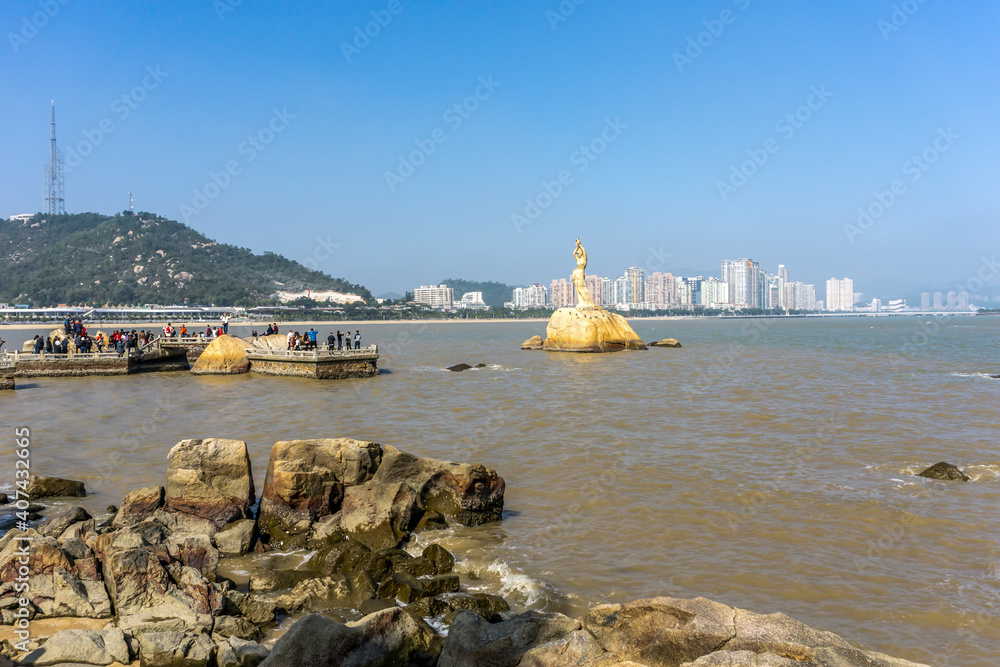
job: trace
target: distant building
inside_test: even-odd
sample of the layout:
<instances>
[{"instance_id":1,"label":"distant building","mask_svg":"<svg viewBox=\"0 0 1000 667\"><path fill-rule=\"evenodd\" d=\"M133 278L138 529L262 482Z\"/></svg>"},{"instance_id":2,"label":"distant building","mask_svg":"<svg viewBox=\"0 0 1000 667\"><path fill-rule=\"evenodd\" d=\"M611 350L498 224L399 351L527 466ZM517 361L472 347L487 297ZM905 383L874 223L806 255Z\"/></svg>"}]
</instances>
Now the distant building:
<instances>
[{"instance_id":1,"label":"distant building","mask_svg":"<svg viewBox=\"0 0 1000 667\"><path fill-rule=\"evenodd\" d=\"M957 293L953 291L949 291L946 295L946 310L952 311L956 310L958 306L958 297Z\"/></svg>"},{"instance_id":2,"label":"distant building","mask_svg":"<svg viewBox=\"0 0 1000 667\"><path fill-rule=\"evenodd\" d=\"M513 295L513 307L518 308L533 308L544 307L548 305L548 290L542 285L537 283L525 288L515 288Z\"/></svg>"},{"instance_id":3,"label":"distant building","mask_svg":"<svg viewBox=\"0 0 1000 667\"><path fill-rule=\"evenodd\" d=\"M765 307L763 275L759 267L759 263L747 258L743 258L736 260L721 260L721 280L729 284L729 291L731 299L735 307L756 308L761 308Z\"/></svg>"},{"instance_id":4,"label":"distant building","mask_svg":"<svg viewBox=\"0 0 1000 667\"><path fill-rule=\"evenodd\" d=\"M890 300L884 309L889 312L902 312L908 310L905 299L898 299L896 300Z\"/></svg>"},{"instance_id":5,"label":"distant building","mask_svg":"<svg viewBox=\"0 0 1000 667\"><path fill-rule=\"evenodd\" d=\"M628 300L625 302L631 304L640 304L646 301L645 296L645 272L642 268L636 267L630 267L625 270L624 277L628 284L627 291Z\"/></svg>"},{"instance_id":6,"label":"distant building","mask_svg":"<svg viewBox=\"0 0 1000 667\"><path fill-rule=\"evenodd\" d=\"M592 301L595 305L600 306L604 305L604 293L603 284L604 278L596 275L586 275L585 278L588 291Z\"/></svg>"},{"instance_id":7,"label":"distant building","mask_svg":"<svg viewBox=\"0 0 1000 667\"><path fill-rule=\"evenodd\" d=\"M793 282L786 285L786 298L787 308L797 310L815 310L820 309L820 305L816 299L815 289L813 285L800 282Z\"/></svg>"},{"instance_id":8,"label":"distant building","mask_svg":"<svg viewBox=\"0 0 1000 667\"><path fill-rule=\"evenodd\" d=\"M305 290L303 291L278 291L272 294L271 297L278 300L283 303L287 303L296 299L305 297L312 299L318 302L334 303L343 305L348 303L363 302L362 297L330 290Z\"/></svg>"},{"instance_id":9,"label":"distant building","mask_svg":"<svg viewBox=\"0 0 1000 667\"><path fill-rule=\"evenodd\" d=\"M927 292L923 292L921 295L921 310L925 311L930 310L931 306L931 294Z\"/></svg>"},{"instance_id":10,"label":"distant building","mask_svg":"<svg viewBox=\"0 0 1000 667\"><path fill-rule=\"evenodd\" d=\"M8 221L16 221L25 222L33 218L35 214L18 214L16 215L11 215Z\"/></svg>"},{"instance_id":11,"label":"distant building","mask_svg":"<svg viewBox=\"0 0 1000 667\"><path fill-rule=\"evenodd\" d=\"M827 280L826 285L826 310L848 312L853 310L854 299L853 280L849 278L840 279L832 278Z\"/></svg>"},{"instance_id":12,"label":"distant building","mask_svg":"<svg viewBox=\"0 0 1000 667\"><path fill-rule=\"evenodd\" d=\"M942 310L944 307L944 297L943 293L939 292L933 292L933 303L932 308L935 310Z\"/></svg>"},{"instance_id":13,"label":"distant building","mask_svg":"<svg viewBox=\"0 0 1000 667\"><path fill-rule=\"evenodd\" d=\"M549 290L551 307L556 309L564 307L576 306L575 293L573 283L565 279L555 279L551 281Z\"/></svg>"},{"instance_id":14,"label":"distant building","mask_svg":"<svg viewBox=\"0 0 1000 667\"><path fill-rule=\"evenodd\" d=\"M731 307L729 296L729 284L714 277L711 277L701 283L701 296L703 307L715 309Z\"/></svg>"},{"instance_id":15,"label":"distant building","mask_svg":"<svg viewBox=\"0 0 1000 667\"><path fill-rule=\"evenodd\" d=\"M454 290L444 284L437 286L422 286L414 290L414 302L428 305L434 308L441 308L447 310L452 310L454 303Z\"/></svg>"},{"instance_id":16,"label":"distant building","mask_svg":"<svg viewBox=\"0 0 1000 667\"><path fill-rule=\"evenodd\" d=\"M654 272L647 278L646 285L646 300L656 305L654 309L665 309L673 307L679 304L676 281L674 276L670 273Z\"/></svg>"},{"instance_id":17,"label":"distant building","mask_svg":"<svg viewBox=\"0 0 1000 667\"><path fill-rule=\"evenodd\" d=\"M458 308L465 309L486 309L487 307L483 299L482 291L465 292L460 301L456 304Z\"/></svg>"}]
</instances>

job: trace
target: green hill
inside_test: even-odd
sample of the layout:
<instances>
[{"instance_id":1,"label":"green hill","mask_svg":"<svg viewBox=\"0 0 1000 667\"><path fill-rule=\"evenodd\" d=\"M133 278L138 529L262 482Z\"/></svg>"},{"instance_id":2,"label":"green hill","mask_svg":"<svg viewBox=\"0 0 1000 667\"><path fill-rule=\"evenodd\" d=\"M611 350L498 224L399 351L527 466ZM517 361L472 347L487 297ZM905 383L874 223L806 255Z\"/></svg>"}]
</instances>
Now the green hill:
<instances>
[{"instance_id":1,"label":"green hill","mask_svg":"<svg viewBox=\"0 0 1000 667\"><path fill-rule=\"evenodd\" d=\"M503 283L488 281L473 281L458 279L447 279L440 282L454 290L455 299L459 300L465 292L481 291L483 295L483 300L488 306L502 308L505 302L511 301L514 287Z\"/></svg>"},{"instance_id":2,"label":"green hill","mask_svg":"<svg viewBox=\"0 0 1000 667\"><path fill-rule=\"evenodd\" d=\"M50 216L38 214L28 221L0 221L0 302L27 303L37 307L62 303L99 305L154 304L206 304L247 306L270 302L269 296L279 290L335 290L371 299L368 289L305 267L276 253L253 254L249 249L218 243L183 224L148 213L124 213L111 216L90 213Z\"/></svg>"}]
</instances>

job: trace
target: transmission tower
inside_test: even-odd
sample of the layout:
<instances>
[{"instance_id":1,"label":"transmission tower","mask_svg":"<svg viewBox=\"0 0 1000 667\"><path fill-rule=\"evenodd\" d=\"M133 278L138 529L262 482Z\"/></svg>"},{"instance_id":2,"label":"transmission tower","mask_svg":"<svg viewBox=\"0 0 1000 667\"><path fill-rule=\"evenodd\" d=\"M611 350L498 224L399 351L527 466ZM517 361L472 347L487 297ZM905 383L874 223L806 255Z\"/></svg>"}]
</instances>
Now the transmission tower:
<instances>
[{"instance_id":1,"label":"transmission tower","mask_svg":"<svg viewBox=\"0 0 1000 667\"><path fill-rule=\"evenodd\" d=\"M51 149L50 162L46 170L45 185L45 212L50 215L65 214L64 189L64 178L62 157L57 148L56 139L54 101L53 99L51 111Z\"/></svg>"}]
</instances>

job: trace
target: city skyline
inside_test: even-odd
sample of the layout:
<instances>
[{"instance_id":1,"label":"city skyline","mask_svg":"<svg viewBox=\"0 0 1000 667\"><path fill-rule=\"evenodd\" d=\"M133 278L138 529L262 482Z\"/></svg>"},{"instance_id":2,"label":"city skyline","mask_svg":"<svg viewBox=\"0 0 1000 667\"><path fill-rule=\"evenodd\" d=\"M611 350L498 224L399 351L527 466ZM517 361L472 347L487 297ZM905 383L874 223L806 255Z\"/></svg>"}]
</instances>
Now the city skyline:
<instances>
[{"instance_id":1,"label":"city skyline","mask_svg":"<svg viewBox=\"0 0 1000 667\"><path fill-rule=\"evenodd\" d=\"M1000 97L987 85L1000 62L994 43L1000 8L982 1L950 6L916 2L912 15L894 16L893 4L850 2L818 7L782 2L765 11L748 0L693 5L569 3L441 5L386 1L293 7L226 2L177 5L14 2L0 8L7 52L0 69L13 94L0 111L0 124L7 129L0 215L43 211L41 173L49 161L51 100L58 106L58 140L65 157L65 209L114 213L130 206L179 220L223 242L304 260L321 244L337 247L318 268L366 285L377 294L448 275L514 283L529 266L554 266L564 258L567 236L606 240L594 267L641 266L655 253L681 255L692 276L712 272L718 257L750 256L769 268L794 255L800 279L818 285L833 275L850 275L864 293L895 294L955 288L992 260L1000 195L993 186ZM375 262L365 231L379 232ZM120 39L144 26L157 26L139 39ZM982 291L997 289L995 276Z\"/></svg>"}]
</instances>

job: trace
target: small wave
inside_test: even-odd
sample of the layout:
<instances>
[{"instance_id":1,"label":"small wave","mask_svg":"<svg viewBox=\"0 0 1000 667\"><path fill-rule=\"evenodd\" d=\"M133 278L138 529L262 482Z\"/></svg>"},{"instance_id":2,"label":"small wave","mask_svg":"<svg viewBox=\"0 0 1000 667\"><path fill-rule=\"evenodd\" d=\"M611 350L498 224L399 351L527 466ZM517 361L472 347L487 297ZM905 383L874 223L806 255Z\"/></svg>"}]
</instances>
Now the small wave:
<instances>
[{"instance_id":1,"label":"small wave","mask_svg":"<svg viewBox=\"0 0 1000 667\"><path fill-rule=\"evenodd\" d=\"M987 378L985 379L996 379L1000 376L983 372L966 373L962 372L952 372L948 374L955 377Z\"/></svg>"},{"instance_id":2,"label":"small wave","mask_svg":"<svg viewBox=\"0 0 1000 667\"><path fill-rule=\"evenodd\" d=\"M974 481L1000 479L1000 464L970 464L960 468Z\"/></svg>"},{"instance_id":3,"label":"small wave","mask_svg":"<svg viewBox=\"0 0 1000 667\"><path fill-rule=\"evenodd\" d=\"M550 600L556 598L558 594L554 587L542 580L534 578L511 568L508 563L495 559L488 563L465 560L456 563L455 569L480 583L467 586L470 590L495 594L505 598L514 608L527 609L542 607Z\"/></svg>"},{"instance_id":4,"label":"small wave","mask_svg":"<svg viewBox=\"0 0 1000 667\"><path fill-rule=\"evenodd\" d=\"M487 572L499 577L501 585L499 591L499 595L506 598L512 597L520 601L523 606L530 608L541 602L543 598L550 597L554 591L551 585L522 573L512 570L508 564L499 560L495 560L487 567Z\"/></svg>"}]
</instances>

